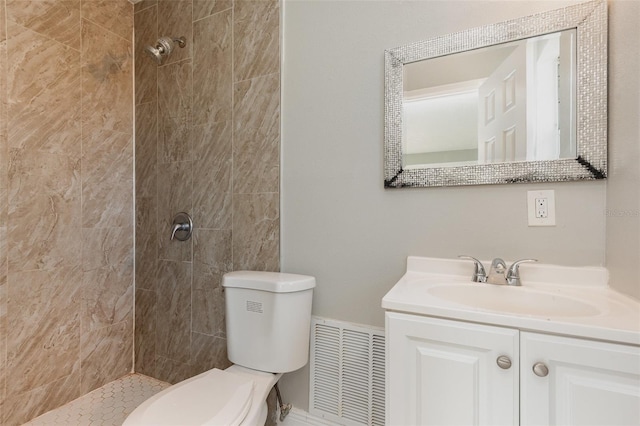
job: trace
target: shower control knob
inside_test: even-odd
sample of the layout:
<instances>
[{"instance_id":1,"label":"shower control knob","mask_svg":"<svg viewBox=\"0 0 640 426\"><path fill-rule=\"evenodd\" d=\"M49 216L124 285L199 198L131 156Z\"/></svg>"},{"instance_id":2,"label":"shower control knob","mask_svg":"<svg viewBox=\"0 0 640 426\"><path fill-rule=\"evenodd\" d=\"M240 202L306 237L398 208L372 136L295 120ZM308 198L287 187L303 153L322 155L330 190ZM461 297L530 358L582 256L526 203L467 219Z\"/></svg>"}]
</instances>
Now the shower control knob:
<instances>
[{"instance_id":1,"label":"shower control knob","mask_svg":"<svg viewBox=\"0 0 640 426\"><path fill-rule=\"evenodd\" d=\"M174 217L172 227L170 240L186 241L191 237L193 229L193 222L189 214L184 212L180 212Z\"/></svg>"},{"instance_id":2,"label":"shower control knob","mask_svg":"<svg viewBox=\"0 0 640 426\"><path fill-rule=\"evenodd\" d=\"M510 358L508 356L502 355L497 358L496 362L498 366L502 369L506 370L510 368L512 366L512 362Z\"/></svg>"},{"instance_id":3,"label":"shower control knob","mask_svg":"<svg viewBox=\"0 0 640 426\"><path fill-rule=\"evenodd\" d=\"M532 369L535 375L536 375L540 377L545 377L547 376L549 372L548 368L544 363L540 362L534 364Z\"/></svg>"}]
</instances>

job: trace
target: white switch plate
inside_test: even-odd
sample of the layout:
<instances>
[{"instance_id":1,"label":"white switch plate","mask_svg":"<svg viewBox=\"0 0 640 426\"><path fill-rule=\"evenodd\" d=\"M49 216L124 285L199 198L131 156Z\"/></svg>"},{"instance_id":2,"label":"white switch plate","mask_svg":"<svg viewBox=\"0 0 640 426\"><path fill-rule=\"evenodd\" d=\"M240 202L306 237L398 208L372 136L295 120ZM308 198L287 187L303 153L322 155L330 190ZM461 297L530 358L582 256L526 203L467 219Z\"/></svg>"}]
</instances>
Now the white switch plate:
<instances>
[{"instance_id":1,"label":"white switch plate","mask_svg":"<svg viewBox=\"0 0 640 426\"><path fill-rule=\"evenodd\" d=\"M528 226L555 226L555 190L542 190L540 191L528 191L527 194ZM540 217L545 216L544 211L546 211L546 217Z\"/></svg>"}]
</instances>

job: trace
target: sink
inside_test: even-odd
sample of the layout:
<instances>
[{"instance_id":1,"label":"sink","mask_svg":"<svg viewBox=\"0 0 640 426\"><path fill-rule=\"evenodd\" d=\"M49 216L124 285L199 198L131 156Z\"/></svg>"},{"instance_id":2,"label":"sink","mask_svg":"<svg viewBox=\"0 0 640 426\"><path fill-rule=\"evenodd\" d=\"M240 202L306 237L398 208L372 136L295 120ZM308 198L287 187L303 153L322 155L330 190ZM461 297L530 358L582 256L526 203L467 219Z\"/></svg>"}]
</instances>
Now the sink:
<instances>
[{"instance_id":1,"label":"sink","mask_svg":"<svg viewBox=\"0 0 640 426\"><path fill-rule=\"evenodd\" d=\"M524 264L521 269L523 280L522 287L471 282L473 267L467 260L433 258L409 256L405 273L382 299L382 307L388 312L431 317L448 318L473 323L489 324L538 332L620 342L640 346L640 302L618 293L608 286L608 271L602 267L574 267L540 264Z\"/></svg>"},{"instance_id":2,"label":"sink","mask_svg":"<svg viewBox=\"0 0 640 426\"><path fill-rule=\"evenodd\" d=\"M529 289L525 287L519 287L503 286L479 283L452 284L447 284L430 286L426 291L432 296L441 299L470 307L486 310L536 316L555 317L583 317L600 315L601 311L594 305L575 299L548 292L543 292Z\"/></svg>"}]
</instances>

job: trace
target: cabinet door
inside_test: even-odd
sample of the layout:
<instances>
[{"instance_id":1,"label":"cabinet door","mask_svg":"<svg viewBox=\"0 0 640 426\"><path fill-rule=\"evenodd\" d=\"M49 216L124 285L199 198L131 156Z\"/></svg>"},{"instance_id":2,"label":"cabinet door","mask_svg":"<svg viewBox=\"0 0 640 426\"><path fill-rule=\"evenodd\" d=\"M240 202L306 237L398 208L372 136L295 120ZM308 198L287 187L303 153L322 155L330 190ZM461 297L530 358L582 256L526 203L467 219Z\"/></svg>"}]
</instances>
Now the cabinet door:
<instances>
[{"instance_id":1,"label":"cabinet door","mask_svg":"<svg viewBox=\"0 0 640 426\"><path fill-rule=\"evenodd\" d=\"M640 425L640 348L636 347L570 338L521 332L521 420L523 425ZM533 366L537 363L543 363L548 370L548 375L542 377L534 373Z\"/></svg>"},{"instance_id":2,"label":"cabinet door","mask_svg":"<svg viewBox=\"0 0 640 426\"><path fill-rule=\"evenodd\" d=\"M519 378L518 330L395 313L386 313L387 345L387 425L513 425L518 423L518 396ZM496 364L499 356L507 356L513 365L505 370Z\"/></svg>"}]
</instances>

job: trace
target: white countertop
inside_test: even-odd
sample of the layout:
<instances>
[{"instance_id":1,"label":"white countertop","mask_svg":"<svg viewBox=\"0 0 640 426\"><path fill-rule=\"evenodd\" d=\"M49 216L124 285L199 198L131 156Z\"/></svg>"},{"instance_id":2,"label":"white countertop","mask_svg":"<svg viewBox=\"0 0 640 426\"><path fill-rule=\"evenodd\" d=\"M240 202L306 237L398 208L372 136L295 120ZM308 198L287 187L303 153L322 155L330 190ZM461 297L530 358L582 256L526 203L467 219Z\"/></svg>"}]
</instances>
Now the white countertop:
<instances>
[{"instance_id":1,"label":"white countertop","mask_svg":"<svg viewBox=\"0 0 640 426\"><path fill-rule=\"evenodd\" d=\"M439 317L509 327L518 329L602 340L636 345L640 345L640 302L612 290L607 284L608 275L605 268L593 267L568 267L538 264L524 264L520 266L522 287L502 286L472 282L473 263L465 260L412 257L407 260L407 272L383 298L382 307L387 310ZM574 300L578 303L593 306L593 313L582 316L550 313L544 306L533 307L532 313L520 312L506 312L499 309L484 309L434 296L434 287L456 286L463 290L481 290L492 297L499 298L507 292L527 292L534 304L537 295ZM488 274L490 262L483 261ZM492 286L483 290L473 286Z\"/></svg>"}]
</instances>

